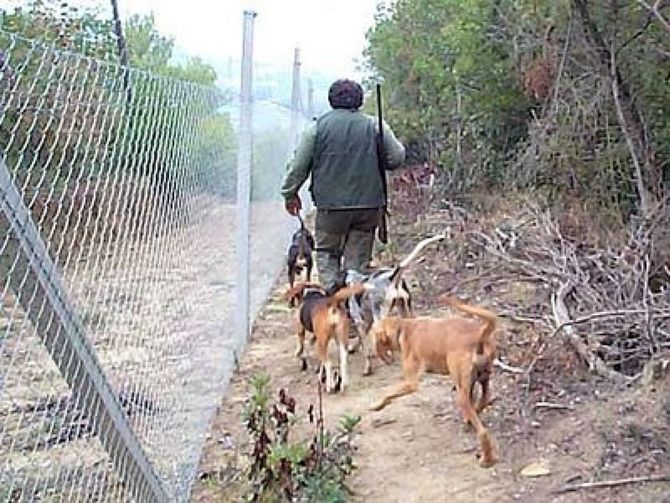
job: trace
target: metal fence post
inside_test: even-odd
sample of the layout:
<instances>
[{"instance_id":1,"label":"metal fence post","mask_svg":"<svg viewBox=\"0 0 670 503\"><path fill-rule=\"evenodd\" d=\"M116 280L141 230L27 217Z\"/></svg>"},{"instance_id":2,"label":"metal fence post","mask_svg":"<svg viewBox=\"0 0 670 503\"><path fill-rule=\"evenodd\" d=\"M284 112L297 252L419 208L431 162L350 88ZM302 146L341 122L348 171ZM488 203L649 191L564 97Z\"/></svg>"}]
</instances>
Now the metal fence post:
<instances>
[{"instance_id":1,"label":"metal fence post","mask_svg":"<svg viewBox=\"0 0 670 503\"><path fill-rule=\"evenodd\" d=\"M249 286L250 278L249 272L250 258L250 212L253 135L252 126L253 51L253 37L254 21L257 14L253 11L244 10L243 42L241 70L239 136L237 176L237 220L236 224L237 238L236 259L237 273L236 289L237 295L237 331L242 341L246 341L250 333L250 290Z\"/></svg>"}]
</instances>

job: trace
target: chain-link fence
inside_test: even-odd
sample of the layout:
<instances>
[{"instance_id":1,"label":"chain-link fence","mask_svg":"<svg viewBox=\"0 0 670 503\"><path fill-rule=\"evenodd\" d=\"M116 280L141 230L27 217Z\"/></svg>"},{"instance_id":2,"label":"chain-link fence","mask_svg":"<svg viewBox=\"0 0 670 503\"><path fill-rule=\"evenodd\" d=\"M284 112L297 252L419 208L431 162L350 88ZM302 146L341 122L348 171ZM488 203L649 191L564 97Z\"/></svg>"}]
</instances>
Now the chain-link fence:
<instances>
[{"instance_id":1,"label":"chain-link fence","mask_svg":"<svg viewBox=\"0 0 670 503\"><path fill-rule=\"evenodd\" d=\"M249 254L251 316L257 312L283 263L286 244L295 225L283 212L277 194L288 150L288 122L274 125L274 134L254 134L249 250L236 247L237 171L240 144L238 121L225 112L226 96L217 90L63 51L0 29L0 356L0 501L187 500L208 424L222 396L244 338L235 329L238 257Z\"/></svg>"}]
</instances>

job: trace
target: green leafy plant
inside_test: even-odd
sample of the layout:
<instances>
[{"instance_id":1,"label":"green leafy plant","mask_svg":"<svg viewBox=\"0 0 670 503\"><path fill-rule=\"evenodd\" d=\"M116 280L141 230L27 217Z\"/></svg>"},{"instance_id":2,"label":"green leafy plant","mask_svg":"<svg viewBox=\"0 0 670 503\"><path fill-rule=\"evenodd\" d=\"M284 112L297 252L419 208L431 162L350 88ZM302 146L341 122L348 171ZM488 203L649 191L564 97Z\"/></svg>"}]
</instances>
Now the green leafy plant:
<instances>
[{"instance_id":1,"label":"green leafy plant","mask_svg":"<svg viewBox=\"0 0 670 503\"><path fill-rule=\"evenodd\" d=\"M106 214L112 193L132 194L134 198L122 207L128 218L183 206L185 197L204 196L208 201L214 196L230 199L235 193L236 137L229 115L222 110L230 97L216 86L216 71L199 58L176 58L173 40L159 32L152 16L131 16L124 24L130 67L129 71L118 65L118 52L109 14L89 7L75 7L59 0L28 0L24 5L2 13L0 20L0 152L19 184L25 188L34 217L48 234L73 233L63 240L85 247L84 227L73 226L67 221L84 210L96 214ZM55 200L63 210L56 215ZM98 233L97 238L105 241L109 236ZM111 233L114 223L105 222Z\"/></svg>"},{"instance_id":2,"label":"green leafy plant","mask_svg":"<svg viewBox=\"0 0 670 503\"><path fill-rule=\"evenodd\" d=\"M670 48L670 38L661 22L640 2L588 2L452 0L401 0L379 4L373 27L368 31L364 62L373 80L383 80L387 118L406 145L410 163L436 162L445 174L439 181L449 195L480 189L545 190L561 209L570 199L588 205L590 211L608 215L617 213L624 221L641 207L643 186L658 199L670 181L670 87L667 61ZM612 69L616 73L618 105L612 90Z\"/></svg>"},{"instance_id":3,"label":"green leafy plant","mask_svg":"<svg viewBox=\"0 0 670 503\"><path fill-rule=\"evenodd\" d=\"M295 400L282 388L276 401L271 401L270 380L266 374L258 374L251 381L251 394L243 413L243 419L251 441L250 461L247 472L251 485L249 501L285 501L336 502L345 501L348 491L345 484L346 478L355 467L353 460L354 447L353 436L361 417L343 416L335 433L324 428L321 394L321 382L318 383L319 401L317 408L311 405L308 410L308 419L316 427L311 441L300 440L294 441L289 438L291 429L297 421Z\"/></svg>"}]
</instances>

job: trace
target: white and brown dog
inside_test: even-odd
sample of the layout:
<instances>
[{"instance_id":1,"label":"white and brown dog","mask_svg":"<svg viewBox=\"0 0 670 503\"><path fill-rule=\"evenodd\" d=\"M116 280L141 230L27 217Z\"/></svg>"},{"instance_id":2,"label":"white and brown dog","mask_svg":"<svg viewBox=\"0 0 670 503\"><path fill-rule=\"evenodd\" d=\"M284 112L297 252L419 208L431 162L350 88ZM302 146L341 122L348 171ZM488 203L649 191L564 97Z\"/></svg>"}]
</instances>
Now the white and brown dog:
<instances>
[{"instance_id":1,"label":"white and brown dog","mask_svg":"<svg viewBox=\"0 0 670 503\"><path fill-rule=\"evenodd\" d=\"M333 284L328 285L327 292L332 293L346 286L363 283L369 285L367 289L358 295L350 297L347 303L347 309L356 329L357 335L357 342L349 348L353 350L362 345L365 359L364 375L369 375L372 371L372 359L375 355L370 330L373 324L385 318L392 312L398 312L402 317L409 318L413 317L412 299L408 284L402 279L402 275L411 264L418 258L420 253L430 244L441 241L447 237L445 233L421 240L415 247L396 267L390 267L378 268L368 274L353 270L348 270L342 273Z\"/></svg>"},{"instance_id":2,"label":"white and brown dog","mask_svg":"<svg viewBox=\"0 0 670 503\"><path fill-rule=\"evenodd\" d=\"M295 356L301 359L303 371L307 368L304 352L306 332L312 333L316 344L316 353L320 363L319 371L326 374L326 390L330 393L336 390L336 383L329 354L329 347L331 340L335 340L338 346L341 384L340 388L343 392L347 387L349 382L348 371L348 352L347 348L348 336L348 317L343 305L347 298L361 294L372 286L365 284L354 284L343 288L330 295L319 285L314 283L299 283L286 293L287 300L293 305L298 305L294 321L298 340Z\"/></svg>"},{"instance_id":3,"label":"white and brown dog","mask_svg":"<svg viewBox=\"0 0 670 503\"><path fill-rule=\"evenodd\" d=\"M413 393L418 389L421 377L426 372L453 376L456 387L456 402L466 421L475 428L481 447L481 466L490 468L496 461L492 449L492 444L488 431L483 425L479 417L480 412L493 402L490 393L489 383L496 353L495 332L498 320L494 313L481 307L468 305L451 296L445 296L441 300L460 311L479 318L479 320L460 316L454 316L443 318L423 317L404 319L397 317L388 317L375 324L372 329L375 340L375 347L380 358L389 364L389 356L395 351L401 352L404 379L400 385L386 394L379 402L372 406L372 410L380 410L399 397ZM481 385L481 395L478 401L474 402L474 389L476 384Z\"/></svg>"}]
</instances>

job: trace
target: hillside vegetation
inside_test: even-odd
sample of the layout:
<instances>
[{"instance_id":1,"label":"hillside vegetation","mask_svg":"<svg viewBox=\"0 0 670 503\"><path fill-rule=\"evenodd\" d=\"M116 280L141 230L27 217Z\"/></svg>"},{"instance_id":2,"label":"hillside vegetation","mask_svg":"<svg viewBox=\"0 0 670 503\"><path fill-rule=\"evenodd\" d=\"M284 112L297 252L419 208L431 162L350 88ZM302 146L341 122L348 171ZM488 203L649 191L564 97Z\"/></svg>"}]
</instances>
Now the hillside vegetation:
<instances>
[{"instance_id":1,"label":"hillside vegetation","mask_svg":"<svg viewBox=\"0 0 670 503\"><path fill-rule=\"evenodd\" d=\"M379 9L374 26L367 35L366 62L373 78L383 80L388 102L387 116L409 144L414 159L435 161L446 171L445 188L456 190L487 186L502 190L532 188L556 201L566 197L577 198L591 210L606 213L624 222L633 215L650 215L664 195L670 174L670 12L669 2L561 0L399 0Z\"/></svg>"}]
</instances>

